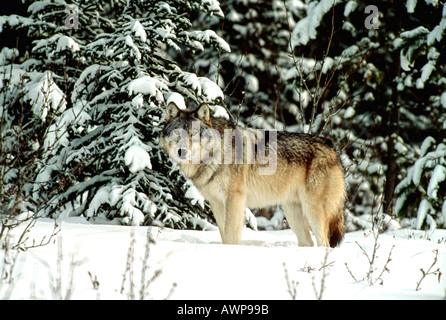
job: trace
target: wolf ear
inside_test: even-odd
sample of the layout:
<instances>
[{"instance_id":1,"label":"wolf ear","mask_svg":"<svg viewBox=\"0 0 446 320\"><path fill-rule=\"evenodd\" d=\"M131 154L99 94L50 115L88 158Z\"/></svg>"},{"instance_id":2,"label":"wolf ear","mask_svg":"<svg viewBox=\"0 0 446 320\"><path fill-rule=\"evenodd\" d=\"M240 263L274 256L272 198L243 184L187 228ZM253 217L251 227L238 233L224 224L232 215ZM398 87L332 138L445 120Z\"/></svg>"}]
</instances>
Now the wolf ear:
<instances>
[{"instance_id":1,"label":"wolf ear","mask_svg":"<svg viewBox=\"0 0 446 320\"><path fill-rule=\"evenodd\" d=\"M169 122L176 117L177 117L180 112L180 110L177 105L173 102L170 102L168 106L167 105L166 114L166 119L165 117L166 122Z\"/></svg>"},{"instance_id":2,"label":"wolf ear","mask_svg":"<svg viewBox=\"0 0 446 320\"><path fill-rule=\"evenodd\" d=\"M197 112L198 118L208 124L210 124L210 113L209 106L205 103L204 103L200 105Z\"/></svg>"}]
</instances>

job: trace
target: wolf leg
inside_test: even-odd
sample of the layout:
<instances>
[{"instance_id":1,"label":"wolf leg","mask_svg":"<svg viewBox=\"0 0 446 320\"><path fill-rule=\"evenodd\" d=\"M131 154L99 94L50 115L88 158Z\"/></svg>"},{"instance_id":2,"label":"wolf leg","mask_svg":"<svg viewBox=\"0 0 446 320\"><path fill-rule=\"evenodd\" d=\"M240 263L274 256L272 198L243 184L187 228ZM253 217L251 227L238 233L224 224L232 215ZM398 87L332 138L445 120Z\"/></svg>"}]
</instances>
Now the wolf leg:
<instances>
[{"instance_id":1,"label":"wolf leg","mask_svg":"<svg viewBox=\"0 0 446 320\"><path fill-rule=\"evenodd\" d=\"M211 208L217 223L220 233L222 239L222 243L225 243L224 239L225 221L225 211L224 204L217 202L210 202Z\"/></svg>"},{"instance_id":2,"label":"wolf leg","mask_svg":"<svg viewBox=\"0 0 446 320\"><path fill-rule=\"evenodd\" d=\"M245 209L244 193L239 191L235 191L228 197L225 210L225 216L224 235L222 240L224 244L239 244L241 240L244 218L244 207Z\"/></svg>"},{"instance_id":3,"label":"wolf leg","mask_svg":"<svg viewBox=\"0 0 446 320\"><path fill-rule=\"evenodd\" d=\"M305 194L304 214L308 220L312 231L316 238L318 246L334 247L342 240L344 228L344 219L343 212L345 197L345 184L342 169L340 166L332 169L329 175L324 174L316 176L316 173L313 173L313 183L306 189Z\"/></svg>"},{"instance_id":4,"label":"wolf leg","mask_svg":"<svg viewBox=\"0 0 446 320\"><path fill-rule=\"evenodd\" d=\"M326 215L324 209L324 205L318 202L306 201L306 203L304 206L304 215L308 220L311 229L315 237L318 246L322 246L329 247L328 234L328 223Z\"/></svg>"},{"instance_id":5,"label":"wolf leg","mask_svg":"<svg viewBox=\"0 0 446 320\"><path fill-rule=\"evenodd\" d=\"M290 227L296 235L298 239L298 246L314 246L309 229L309 225L307 219L304 217L301 203L297 202L291 202L284 204L284 208L285 216Z\"/></svg>"}]
</instances>

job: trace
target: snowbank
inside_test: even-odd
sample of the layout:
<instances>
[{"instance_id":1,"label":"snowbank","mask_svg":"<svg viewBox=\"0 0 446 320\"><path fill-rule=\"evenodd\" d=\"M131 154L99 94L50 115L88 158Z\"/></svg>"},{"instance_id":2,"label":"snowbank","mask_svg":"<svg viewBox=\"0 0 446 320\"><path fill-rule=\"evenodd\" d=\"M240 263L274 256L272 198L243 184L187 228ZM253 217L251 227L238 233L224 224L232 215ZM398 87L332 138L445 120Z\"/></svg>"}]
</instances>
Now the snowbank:
<instances>
[{"instance_id":1,"label":"snowbank","mask_svg":"<svg viewBox=\"0 0 446 320\"><path fill-rule=\"evenodd\" d=\"M438 230L429 234L420 231L404 230L388 232L379 236L377 249L373 233L363 231L348 233L340 247L328 251L324 248L299 248L293 233L289 230L255 232L245 228L243 236L244 242L241 246L221 245L218 231L194 231L174 230L166 228L128 227L112 225L97 225L89 223L82 218L72 218L59 222L60 231L51 244L18 253L12 275L12 283L0 282L0 298L7 299L15 298L22 299L34 298L43 299L67 298L76 299L114 299L141 298L141 282L148 283L143 298L161 299L168 297L172 299L290 299L293 295L297 299L403 299L441 299L445 297L446 278L428 274L423 280L421 269L427 272L435 260L437 250L437 260L431 271L438 269L444 274L446 263L446 230ZM47 219L38 220L29 237L39 240L51 233L54 221ZM374 285L369 285L369 281L363 278L371 269L365 253L371 256L376 247L372 279L378 278ZM14 257L11 253L6 257L3 249L0 253L0 273L8 269ZM147 240L147 230L156 245ZM419 291L415 290L420 279ZM380 274L386 268L390 271Z\"/></svg>"}]
</instances>

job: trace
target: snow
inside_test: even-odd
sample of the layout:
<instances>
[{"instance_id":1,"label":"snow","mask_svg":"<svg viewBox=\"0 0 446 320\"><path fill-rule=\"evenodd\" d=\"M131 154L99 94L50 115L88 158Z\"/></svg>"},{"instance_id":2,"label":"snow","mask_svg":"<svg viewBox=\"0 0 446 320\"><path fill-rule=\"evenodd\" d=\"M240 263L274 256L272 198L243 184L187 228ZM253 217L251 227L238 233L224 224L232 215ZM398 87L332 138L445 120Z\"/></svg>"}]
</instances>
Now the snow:
<instances>
[{"instance_id":1,"label":"snow","mask_svg":"<svg viewBox=\"0 0 446 320\"><path fill-rule=\"evenodd\" d=\"M438 0L425 0L426 4L432 5L433 6L437 6L438 4Z\"/></svg>"},{"instance_id":2,"label":"snow","mask_svg":"<svg viewBox=\"0 0 446 320\"><path fill-rule=\"evenodd\" d=\"M229 115L225 108L221 106L217 105L213 106L211 108L213 111L213 116L217 118L223 118L229 120Z\"/></svg>"},{"instance_id":3,"label":"snow","mask_svg":"<svg viewBox=\"0 0 446 320\"><path fill-rule=\"evenodd\" d=\"M413 13L415 9L417 2L417 0L408 0L406 3L407 12L409 13Z\"/></svg>"},{"instance_id":4,"label":"snow","mask_svg":"<svg viewBox=\"0 0 446 320\"><path fill-rule=\"evenodd\" d=\"M144 98L142 94L140 93L138 93L132 100L131 104L137 109L142 108L144 104Z\"/></svg>"},{"instance_id":5,"label":"snow","mask_svg":"<svg viewBox=\"0 0 446 320\"><path fill-rule=\"evenodd\" d=\"M412 39L425 36L425 35L429 33L429 31L427 28L423 26L420 26L411 30L405 31L400 34L400 37L403 39Z\"/></svg>"},{"instance_id":6,"label":"snow","mask_svg":"<svg viewBox=\"0 0 446 320\"><path fill-rule=\"evenodd\" d=\"M218 43L219 48L220 48L225 52L230 53L231 51L229 44L219 36L212 30L206 30L202 31L198 30L199 31L194 31L190 32L190 37L204 43L210 43L214 42Z\"/></svg>"},{"instance_id":7,"label":"snow","mask_svg":"<svg viewBox=\"0 0 446 320\"><path fill-rule=\"evenodd\" d=\"M131 30L137 38L138 36L142 42L146 42L147 40L147 35L145 30L142 24L137 20L136 19L133 23Z\"/></svg>"},{"instance_id":8,"label":"snow","mask_svg":"<svg viewBox=\"0 0 446 320\"><path fill-rule=\"evenodd\" d=\"M14 60L19 54L18 50L15 48L11 48L5 47L1 49L0 54L0 66L3 66L8 64Z\"/></svg>"},{"instance_id":9,"label":"snow","mask_svg":"<svg viewBox=\"0 0 446 320\"><path fill-rule=\"evenodd\" d=\"M291 230L269 231L255 231L244 229L242 246L221 245L218 230L206 231L177 230L154 227L130 227L91 223L79 217L57 221L60 231L47 245L22 251L0 251L0 270L2 277L0 284L0 299L118 299L141 298L139 290L143 277L150 280L157 270L162 271L149 285L144 298L161 299L213 300L264 299L292 299L287 282L295 284L296 299L363 299L445 299L446 278L431 274L422 279L422 269L425 273L433 263L438 250L437 261L431 271L439 269L444 275L446 263L446 229L428 232L406 229L386 232L377 238L378 247L373 267L373 274L362 280L371 268L364 252L371 256L375 245L375 236L370 230L347 233L341 245L334 249L299 247ZM54 220L40 218L29 234L29 243L49 236L54 226ZM147 252L147 232L154 241ZM390 271L378 276L385 267ZM419 291L414 290L421 279Z\"/></svg>"},{"instance_id":10,"label":"snow","mask_svg":"<svg viewBox=\"0 0 446 320\"><path fill-rule=\"evenodd\" d=\"M15 27L20 24L23 25L28 25L34 23L33 19L25 17L20 16L15 14L13 14L8 16L4 15L0 15L0 33L4 32L3 31L4 25L8 24L11 28Z\"/></svg>"},{"instance_id":11,"label":"snow","mask_svg":"<svg viewBox=\"0 0 446 320\"><path fill-rule=\"evenodd\" d=\"M129 168L130 172L135 173L139 171L143 170L146 168L150 169L152 168L149 154L147 152L144 148L138 145L133 145L129 148L128 148L125 154L125 163Z\"/></svg>"},{"instance_id":12,"label":"snow","mask_svg":"<svg viewBox=\"0 0 446 320\"><path fill-rule=\"evenodd\" d=\"M441 104L444 109L446 109L446 91L442 93L440 98Z\"/></svg>"},{"instance_id":13,"label":"snow","mask_svg":"<svg viewBox=\"0 0 446 320\"><path fill-rule=\"evenodd\" d=\"M244 16L240 13L233 9L232 9L225 15L226 20L233 22L231 23L236 23L242 21Z\"/></svg>"},{"instance_id":14,"label":"snow","mask_svg":"<svg viewBox=\"0 0 446 320\"><path fill-rule=\"evenodd\" d=\"M185 194L185 197L191 199L191 202L194 206L197 202L203 209L205 200L204 198L198 190L192 183L188 182L189 187Z\"/></svg>"},{"instance_id":15,"label":"snow","mask_svg":"<svg viewBox=\"0 0 446 320\"><path fill-rule=\"evenodd\" d=\"M201 91L202 95L204 95L208 102L209 101L213 101L219 98L223 99L224 101L224 95L221 89L217 84L206 77L198 77L198 81L199 81L201 87Z\"/></svg>"},{"instance_id":16,"label":"snow","mask_svg":"<svg viewBox=\"0 0 446 320\"><path fill-rule=\"evenodd\" d=\"M64 111L56 123L51 124L47 131L46 136L44 142L44 150L48 150L53 149L52 152L57 150L56 145L68 146L69 142L69 135L68 133L70 126L79 126L83 125L86 121L91 119L90 115L85 111L88 104L87 102L77 98L76 104L72 107Z\"/></svg>"},{"instance_id":17,"label":"snow","mask_svg":"<svg viewBox=\"0 0 446 320\"><path fill-rule=\"evenodd\" d=\"M435 69L435 61L429 60L428 63L423 66L421 70L422 70L421 78L420 78L423 84L427 81L432 73Z\"/></svg>"},{"instance_id":18,"label":"snow","mask_svg":"<svg viewBox=\"0 0 446 320\"><path fill-rule=\"evenodd\" d=\"M156 100L163 102L164 100L162 92L159 90L167 91L168 89L167 85L159 79L153 78L149 76L143 76L133 80L129 83L127 88L129 95L137 94L140 93L144 95L149 95L156 98Z\"/></svg>"},{"instance_id":19,"label":"snow","mask_svg":"<svg viewBox=\"0 0 446 320\"><path fill-rule=\"evenodd\" d=\"M435 139L433 137L429 136L424 139L422 144L420 148L420 157L421 157L425 156L430 147L436 143Z\"/></svg>"},{"instance_id":20,"label":"snow","mask_svg":"<svg viewBox=\"0 0 446 320\"><path fill-rule=\"evenodd\" d=\"M46 71L43 73L39 73L32 75L34 79L25 95L25 100L30 101L32 107L33 113L43 121L45 121L49 111L49 108L60 111L64 111L66 107L66 103L63 91L61 90L53 80L54 74L50 71Z\"/></svg>"},{"instance_id":21,"label":"snow","mask_svg":"<svg viewBox=\"0 0 446 320\"><path fill-rule=\"evenodd\" d=\"M347 119L352 118L356 113L355 109L353 107L349 106L346 110L344 114L344 118Z\"/></svg>"},{"instance_id":22,"label":"snow","mask_svg":"<svg viewBox=\"0 0 446 320\"><path fill-rule=\"evenodd\" d=\"M350 0L346 5L344 11L344 16L347 17L354 11L355 11L358 5L357 1L354 1Z\"/></svg>"},{"instance_id":23,"label":"snow","mask_svg":"<svg viewBox=\"0 0 446 320\"><path fill-rule=\"evenodd\" d=\"M307 7L307 16L304 18L299 20L293 29L291 38L293 46L305 45L312 39L316 39L317 35L317 30L325 14L335 5L340 1L337 0L323 0L319 1L310 2Z\"/></svg>"},{"instance_id":24,"label":"snow","mask_svg":"<svg viewBox=\"0 0 446 320\"><path fill-rule=\"evenodd\" d=\"M426 166L427 167L432 167L432 160L438 160L445 159L446 154L446 150L442 144L438 144L436 151L434 151L430 152L416 161L414 165L414 169L412 178L413 182L416 186L419 185L423 172Z\"/></svg>"},{"instance_id":25,"label":"snow","mask_svg":"<svg viewBox=\"0 0 446 320\"><path fill-rule=\"evenodd\" d=\"M434 170L430 179L428 187L427 192L428 197L435 199L437 199L437 193L439 188L441 187L438 185L446 179L446 168L442 165L439 164L435 166Z\"/></svg>"},{"instance_id":26,"label":"snow","mask_svg":"<svg viewBox=\"0 0 446 320\"><path fill-rule=\"evenodd\" d=\"M108 186L104 186L106 187L101 187L95 194L88 207L86 213L86 217L90 218L94 216L97 212L101 205L109 202L110 194L110 187Z\"/></svg>"},{"instance_id":27,"label":"snow","mask_svg":"<svg viewBox=\"0 0 446 320\"><path fill-rule=\"evenodd\" d=\"M201 91L201 87L200 82L196 74L187 72L183 72L182 79L186 85L190 87L197 92L197 95L201 96L202 92Z\"/></svg>"},{"instance_id":28,"label":"snow","mask_svg":"<svg viewBox=\"0 0 446 320\"><path fill-rule=\"evenodd\" d=\"M219 1L215 0L202 0L202 4L206 6L211 12L222 18L224 17L223 11L221 10Z\"/></svg>"},{"instance_id":29,"label":"snow","mask_svg":"<svg viewBox=\"0 0 446 320\"><path fill-rule=\"evenodd\" d=\"M142 211L135 207L136 201L136 192L132 187L123 193L122 197L121 214L126 217L123 219L123 223L127 225L132 225L137 226L142 224L144 220L144 215Z\"/></svg>"},{"instance_id":30,"label":"snow","mask_svg":"<svg viewBox=\"0 0 446 320\"><path fill-rule=\"evenodd\" d=\"M446 29L446 13L445 15L446 10L446 6L444 6L443 9L443 16L441 21L440 24L435 27L428 35L427 40L427 44L430 45L434 45L435 41L436 41L440 42L443 37L444 30Z\"/></svg>"},{"instance_id":31,"label":"snow","mask_svg":"<svg viewBox=\"0 0 446 320\"><path fill-rule=\"evenodd\" d=\"M400 51L400 62L401 68L405 71L410 71L414 64L414 62L410 62L408 58L403 52L404 51Z\"/></svg>"},{"instance_id":32,"label":"snow","mask_svg":"<svg viewBox=\"0 0 446 320\"><path fill-rule=\"evenodd\" d=\"M442 207L442 216L444 220L445 222L446 220L446 201L444 201Z\"/></svg>"},{"instance_id":33,"label":"snow","mask_svg":"<svg viewBox=\"0 0 446 320\"><path fill-rule=\"evenodd\" d=\"M74 52L79 51L80 51L80 47L78 43L77 43L71 38L67 36L63 35L61 35L58 39L57 43L56 52L63 51L69 49Z\"/></svg>"},{"instance_id":34,"label":"snow","mask_svg":"<svg viewBox=\"0 0 446 320\"><path fill-rule=\"evenodd\" d=\"M325 57L324 62L323 60L322 71L325 75L326 74L332 69L335 64L335 62L333 58L329 57Z\"/></svg>"},{"instance_id":35,"label":"snow","mask_svg":"<svg viewBox=\"0 0 446 320\"><path fill-rule=\"evenodd\" d=\"M424 168L425 168L426 161L429 160L425 157L419 159L415 162L414 167L413 173L412 180L415 186L418 186L420 182Z\"/></svg>"},{"instance_id":36,"label":"snow","mask_svg":"<svg viewBox=\"0 0 446 320\"><path fill-rule=\"evenodd\" d=\"M424 222L428 216L428 214L433 212L434 210L431 204L428 199L422 199L422 200L420 203L417 214L417 219L416 228L420 230Z\"/></svg>"},{"instance_id":37,"label":"snow","mask_svg":"<svg viewBox=\"0 0 446 320\"><path fill-rule=\"evenodd\" d=\"M132 49L132 55L133 55L137 58L135 59L141 60L142 56L140 51L136 45L135 45L131 36L129 35L128 35L124 38L125 40L125 44Z\"/></svg>"},{"instance_id":38,"label":"snow","mask_svg":"<svg viewBox=\"0 0 446 320\"><path fill-rule=\"evenodd\" d=\"M280 208L276 210L272 218L268 220L268 219L262 216L257 217L257 227L261 229L262 230L279 230L283 229L283 222L285 218L284 211Z\"/></svg>"},{"instance_id":39,"label":"snow","mask_svg":"<svg viewBox=\"0 0 446 320\"><path fill-rule=\"evenodd\" d=\"M186 109L186 106L184 98L182 95L176 92L172 92L169 96L167 100L166 105L167 106L172 102L174 102L179 109L184 110Z\"/></svg>"},{"instance_id":40,"label":"snow","mask_svg":"<svg viewBox=\"0 0 446 320\"><path fill-rule=\"evenodd\" d=\"M247 82L246 89L252 92L253 93L255 93L259 91L259 81L256 76L248 74L248 75L245 76L245 81Z\"/></svg>"},{"instance_id":41,"label":"snow","mask_svg":"<svg viewBox=\"0 0 446 320\"><path fill-rule=\"evenodd\" d=\"M44 39L36 41L36 45L32 49L33 51L37 51L44 48L48 48L51 44L56 43L56 48L55 52L60 52L64 51L69 50L73 52L76 52L81 50L80 46L76 41L69 37L64 35L59 34L55 34L55 35L48 39ZM53 56L54 53L51 53L50 56Z\"/></svg>"}]
</instances>

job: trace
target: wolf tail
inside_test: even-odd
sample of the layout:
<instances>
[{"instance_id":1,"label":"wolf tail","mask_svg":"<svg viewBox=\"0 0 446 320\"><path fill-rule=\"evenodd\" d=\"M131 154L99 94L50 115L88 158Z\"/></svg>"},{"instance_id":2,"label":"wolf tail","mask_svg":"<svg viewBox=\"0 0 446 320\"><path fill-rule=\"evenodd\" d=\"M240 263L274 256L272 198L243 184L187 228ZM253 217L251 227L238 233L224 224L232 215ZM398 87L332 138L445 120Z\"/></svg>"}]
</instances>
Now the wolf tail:
<instances>
[{"instance_id":1,"label":"wolf tail","mask_svg":"<svg viewBox=\"0 0 446 320\"><path fill-rule=\"evenodd\" d=\"M329 241L330 247L334 248L335 247L342 241L344 234L344 215L341 209L341 213L331 219L329 223Z\"/></svg>"}]
</instances>

